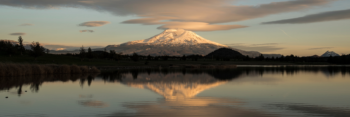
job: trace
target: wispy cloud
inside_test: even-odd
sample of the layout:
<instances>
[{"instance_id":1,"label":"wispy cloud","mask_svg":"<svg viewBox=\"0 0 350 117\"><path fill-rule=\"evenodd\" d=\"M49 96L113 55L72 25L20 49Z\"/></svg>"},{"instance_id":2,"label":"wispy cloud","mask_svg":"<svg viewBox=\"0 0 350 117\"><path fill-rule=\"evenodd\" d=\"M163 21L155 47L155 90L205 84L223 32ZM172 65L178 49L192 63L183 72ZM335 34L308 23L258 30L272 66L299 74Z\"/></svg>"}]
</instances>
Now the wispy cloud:
<instances>
[{"instance_id":1,"label":"wispy cloud","mask_svg":"<svg viewBox=\"0 0 350 117\"><path fill-rule=\"evenodd\" d=\"M66 45L54 44L46 43L42 43L42 45L46 48L50 50L65 50L70 51L77 50L82 46L72 46ZM85 47L98 48L102 48L106 46L83 46Z\"/></svg>"},{"instance_id":2,"label":"wispy cloud","mask_svg":"<svg viewBox=\"0 0 350 117\"><path fill-rule=\"evenodd\" d=\"M22 36L27 34L25 33L17 32L19 33L10 33L10 35L17 36Z\"/></svg>"},{"instance_id":3,"label":"wispy cloud","mask_svg":"<svg viewBox=\"0 0 350 117\"><path fill-rule=\"evenodd\" d=\"M279 44L280 43L264 43L260 44L252 44L252 46L275 46Z\"/></svg>"},{"instance_id":4,"label":"wispy cloud","mask_svg":"<svg viewBox=\"0 0 350 117\"><path fill-rule=\"evenodd\" d=\"M322 13L309 15L297 18L288 19L275 21L268 22L262 23L265 24L295 24L310 23L321 22L330 21L341 20L350 19L350 9L348 9L346 10L332 11L328 12L324 12Z\"/></svg>"},{"instance_id":5,"label":"wispy cloud","mask_svg":"<svg viewBox=\"0 0 350 117\"><path fill-rule=\"evenodd\" d=\"M271 52L284 49L283 47L279 47L279 43L271 43L255 44L248 44L240 43L237 43L233 44L225 44L228 46L239 49L247 51L252 51L267 52Z\"/></svg>"},{"instance_id":6,"label":"wispy cloud","mask_svg":"<svg viewBox=\"0 0 350 117\"><path fill-rule=\"evenodd\" d=\"M224 23L235 22L259 18L275 14L290 12L312 8L316 6L322 6L337 0L293 0L263 4L256 6L251 6L231 5L235 0L44 0L1 0L0 4L9 6L29 8L31 7L44 8L61 7L88 8L100 11L106 11L116 15L124 16L129 15L137 16L141 18L126 21L123 23L133 23L151 25L161 25L159 29L170 28L181 28L194 31L201 31L224 30L234 29L247 27L248 26L236 25L219 25L219 23ZM80 26L97 27L105 24L93 23L85 23Z\"/></svg>"},{"instance_id":7,"label":"wispy cloud","mask_svg":"<svg viewBox=\"0 0 350 117\"><path fill-rule=\"evenodd\" d=\"M98 27L111 23L107 21L88 21L90 22L86 22L79 24L79 26L94 27Z\"/></svg>"},{"instance_id":8,"label":"wispy cloud","mask_svg":"<svg viewBox=\"0 0 350 117\"><path fill-rule=\"evenodd\" d=\"M95 31L93 30L81 30L78 32L88 32L93 33Z\"/></svg>"},{"instance_id":9,"label":"wispy cloud","mask_svg":"<svg viewBox=\"0 0 350 117\"><path fill-rule=\"evenodd\" d=\"M319 47L317 48L310 48L307 50L318 50L331 49L335 47Z\"/></svg>"},{"instance_id":10,"label":"wispy cloud","mask_svg":"<svg viewBox=\"0 0 350 117\"><path fill-rule=\"evenodd\" d=\"M35 24L26 23L24 24L19 25L21 26L33 26Z\"/></svg>"}]
</instances>

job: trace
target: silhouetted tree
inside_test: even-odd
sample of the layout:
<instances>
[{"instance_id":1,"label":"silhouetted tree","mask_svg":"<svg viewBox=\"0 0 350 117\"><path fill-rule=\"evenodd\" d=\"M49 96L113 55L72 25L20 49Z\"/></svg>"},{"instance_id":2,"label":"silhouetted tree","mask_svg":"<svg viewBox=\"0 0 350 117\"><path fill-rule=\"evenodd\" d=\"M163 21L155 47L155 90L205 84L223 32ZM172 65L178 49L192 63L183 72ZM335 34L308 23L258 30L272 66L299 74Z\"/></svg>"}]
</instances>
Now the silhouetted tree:
<instances>
[{"instance_id":1,"label":"silhouetted tree","mask_svg":"<svg viewBox=\"0 0 350 117\"><path fill-rule=\"evenodd\" d=\"M93 58L93 54L91 48L90 47L88 49L87 56L90 60L91 59Z\"/></svg>"},{"instance_id":2,"label":"silhouetted tree","mask_svg":"<svg viewBox=\"0 0 350 117\"><path fill-rule=\"evenodd\" d=\"M250 58L247 54L243 60L246 61L250 61Z\"/></svg>"},{"instance_id":3,"label":"silhouetted tree","mask_svg":"<svg viewBox=\"0 0 350 117\"><path fill-rule=\"evenodd\" d=\"M19 44L19 48L18 48L21 55L23 55L25 53L25 49L23 45L23 40L21 36L20 35L18 40Z\"/></svg>"},{"instance_id":4,"label":"silhouetted tree","mask_svg":"<svg viewBox=\"0 0 350 117\"><path fill-rule=\"evenodd\" d=\"M151 60L152 58L149 54L147 57L147 60Z\"/></svg>"},{"instance_id":5,"label":"silhouetted tree","mask_svg":"<svg viewBox=\"0 0 350 117\"><path fill-rule=\"evenodd\" d=\"M163 57L162 55L162 59L165 61L167 61L169 57L168 55L164 55Z\"/></svg>"},{"instance_id":6,"label":"silhouetted tree","mask_svg":"<svg viewBox=\"0 0 350 117\"><path fill-rule=\"evenodd\" d=\"M79 51L80 52L79 55L82 61L86 56L86 52L84 46L82 46Z\"/></svg>"},{"instance_id":7,"label":"silhouetted tree","mask_svg":"<svg viewBox=\"0 0 350 117\"><path fill-rule=\"evenodd\" d=\"M49 54L50 50L48 49L46 49L46 54Z\"/></svg>"},{"instance_id":8,"label":"silhouetted tree","mask_svg":"<svg viewBox=\"0 0 350 117\"><path fill-rule=\"evenodd\" d=\"M182 60L186 61L186 55L183 55L182 58Z\"/></svg>"},{"instance_id":9,"label":"silhouetted tree","mask_svg":"<svg viewBox=\"0 0 350 117\"><path fill-rule=\"evenodd\" d=\"M45 48L41 46L42 45L38 42L32 42L31 46L30 44L32 50L32 54L31 55L35 57L35 59L40 56L44 55L45 53Z\"/></svg>"},{"instance_id":10,"label":"silhouetted tree","mask_svg":"<svg viewBox=\"0 0 350 117\"><path fill-rule=\"evenodd\" d=\"M258 61L264 61L265 59L265 58L262 53L260 56L256 58Z\"/></svg>"},{"instance_id":11,"label":"silhouetted tree","mask_svg":"<svg viewBox=\"0 0 350 117\"><path fill-rule=\"evenodd\" d=\"M103 57L101 58L105 58L104 59L109 57L109 53L108 53L106 48L104 48Z\"/></svg>"},{"instance_id":12,"label":"silhouetted tree","mask_svg":"<svg viewBox=\"0 0 350 117\"><path fill-rule=\"evenodd\" d=\"M132 60L136 62L139 60L139 55L137 53L133 53L132 57L131 55L131 60Z\"/></svg>"}]
</instances>

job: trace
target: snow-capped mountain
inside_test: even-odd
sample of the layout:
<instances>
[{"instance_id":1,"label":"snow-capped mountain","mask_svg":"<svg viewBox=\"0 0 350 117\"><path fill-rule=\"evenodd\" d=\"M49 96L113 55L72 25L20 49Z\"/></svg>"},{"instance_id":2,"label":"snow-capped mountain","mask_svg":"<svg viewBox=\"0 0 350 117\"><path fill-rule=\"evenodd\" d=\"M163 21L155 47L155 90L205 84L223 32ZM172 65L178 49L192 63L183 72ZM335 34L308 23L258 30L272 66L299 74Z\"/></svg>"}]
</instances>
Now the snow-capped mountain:
<instances>
[{"instance_id":1,"label":"snow-capped mountain","mask_svg":"<svg viewBox=\"0 0 350 117\"><path fill-rule=\"evenodd\" d=\"M211 44L226 47L228 46L224 45L214 42L207 40L191 31L187 31L183 29L169 29L167 30L166 30L162 33L151 38L143 40L133 41L129 43L143 43L153 45L164 45L171 46L186 45L190 45L207 44Z\"/></svg>"},{"instance_id":2,"label":"snow-capped mountain","mask_svg":"<svg viewBox=\"0 0 350 117\"><path fill-rule=\"evenodd\" d=\"M333 56L331 57L339 56L341 56L333 51L328 51L324 53L321 57L328 57Z\"/></svg>"},{"instance_id":3,"label":"snow-capped mountain","mask_svg":"<svg viewBox=\"0 0 350 117\"><path fill-rule=\"evenodd\" d=\"M204 38L191 31L189 31L182 29L167 29L160 34L152 37L148 39L133 41L128 42L118 45L110 45L105 48L108 50L114 50L117 52L123 52L124 54L128 54L137 53L143 55L154 55L152 56L165 55L177 56L197 54L202 55L206 55L211 52L220 48L230 48L228 46L211 41ZM259 56L261 53L253 51L249 51L249 52L233 48L232 49L237 51L243 54L243 55L247 55L253 57Z\"/></svg>"}]
</instances>

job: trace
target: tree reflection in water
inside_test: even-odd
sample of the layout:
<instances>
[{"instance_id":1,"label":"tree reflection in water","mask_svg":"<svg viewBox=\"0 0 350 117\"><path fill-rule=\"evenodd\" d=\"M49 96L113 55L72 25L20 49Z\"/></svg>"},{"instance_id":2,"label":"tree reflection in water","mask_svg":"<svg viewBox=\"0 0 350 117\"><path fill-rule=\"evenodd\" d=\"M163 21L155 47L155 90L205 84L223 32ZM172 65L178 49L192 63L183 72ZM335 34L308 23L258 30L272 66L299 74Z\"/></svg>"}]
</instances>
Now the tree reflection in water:
<instances>
[{"instance_id":1,"label":"tree reflection in water","mask_svg":"<svg viewBox=\"0 0 350 117\"><path fill-rule=\"evenodd\" d=\"M115 112L104 116L154 116L154 117L167 115L168 116L229 116L262 117L279 116L262 110L256 110L242 107L245 105L244 101L236 99L196 97L196 95L203 91L226 83L232 80L238 80L246 76L251 75L262 76L266 74L270 74L293 75L304 72L317 73L321 73L330 78L340 74L344 76L350 75L350 69L347 67L266 67L250 68L225 69L154 69L132 70L120 70L107 72L103 72L99 75L95 74L77 74L73 75L69 74L65 74L52 76L41 76L8 78L0 77L0 90L8 90L12 88L16 88L19 97L23 92L22 87L28 84L33 92L38 92L42 84L46 82L57 82L78 81L80 86L82 87L87 83L88 86L93 85L94 80L100 79L106 82L118 82L128 86L151 90L163 96L164 98L152 103L129 102L124 103L124 107L131 109L137 110L137 113ZM291 104L270 104L265 107L276 108L282 108L293 111L300 111L305 113L325 115L334 115L336 116L341 115L349 115L348 110L317 106L317 105L310 106ZM92 107L103 108L108 106L103 101L90 100L80 102L81 105ZM341 113L338 115L334 113Z\"/></svg>"}]
</instances>

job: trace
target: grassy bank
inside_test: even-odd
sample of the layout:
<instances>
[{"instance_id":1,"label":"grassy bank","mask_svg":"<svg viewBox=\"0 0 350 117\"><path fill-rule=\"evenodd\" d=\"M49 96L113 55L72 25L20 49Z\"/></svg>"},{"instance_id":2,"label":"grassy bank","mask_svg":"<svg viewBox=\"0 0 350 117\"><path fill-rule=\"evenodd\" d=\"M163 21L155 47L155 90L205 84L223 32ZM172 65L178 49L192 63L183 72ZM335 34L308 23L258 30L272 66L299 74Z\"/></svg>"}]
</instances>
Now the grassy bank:
<instances>
[{"instance_id":1,"label":"grassy bank","mask_svg":"<svg viewBox=\"0 0 350 117\"><path fill-rule=\"evenodd\" d=\"M59 74L73 74L92 73L96 73L101 72L95 67L80 66L74 65L65 65L45 64L30 64L12 63L0 63L0 77L5 77L24 76L40 75Z\"/></svg>"}]
</instances>

